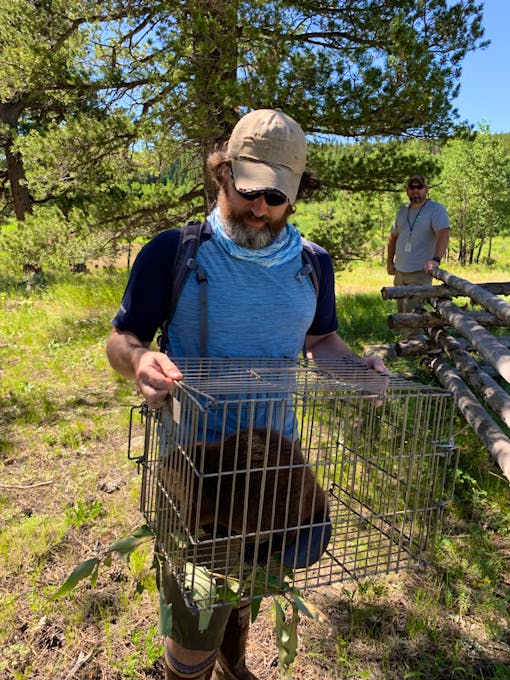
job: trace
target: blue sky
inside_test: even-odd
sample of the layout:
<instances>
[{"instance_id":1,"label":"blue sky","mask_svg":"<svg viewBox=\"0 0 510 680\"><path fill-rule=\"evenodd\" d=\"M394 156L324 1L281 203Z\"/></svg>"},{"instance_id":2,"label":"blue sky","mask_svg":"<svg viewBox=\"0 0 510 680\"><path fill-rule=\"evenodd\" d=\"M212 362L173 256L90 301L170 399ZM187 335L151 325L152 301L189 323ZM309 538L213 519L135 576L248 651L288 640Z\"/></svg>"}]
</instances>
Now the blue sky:
<instances>
[{"instance_id":1,"label":"blue sky","mask_svg":"<svg viewBox=\"0 0 510 680\"><path fill-rule=\"evenodd\" d=\"M488 48L469 53L464 60L459 96L454 102L462 120L468 120L471 124L487 123L492 133L510 132L510 0L485 0L484 16L485 38L492 40Z\"/></svg>"}]
</instances>

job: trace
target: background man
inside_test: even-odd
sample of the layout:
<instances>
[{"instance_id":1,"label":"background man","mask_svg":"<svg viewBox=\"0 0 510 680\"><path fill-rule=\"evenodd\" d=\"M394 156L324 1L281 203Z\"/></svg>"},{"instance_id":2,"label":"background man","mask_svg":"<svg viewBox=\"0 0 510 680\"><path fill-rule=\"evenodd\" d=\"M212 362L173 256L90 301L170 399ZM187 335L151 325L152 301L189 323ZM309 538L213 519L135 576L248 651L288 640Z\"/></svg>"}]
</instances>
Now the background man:
<instances>
[{"instance_id":1,"label":"background man","mask_svg":"<svg viewBox=\"0 0 510 680\"><path fill-rule=\"evenodd\" d=\"M400 208L390 232L387 253L387 273L394 276L394 286L411 285L431 285L432 280L430 271L439 265L448 247L450 228L448 215L444 206L428 197L428 187L426 179L419 175L414 175L408 181L406 191L410 202ZM410 312L416 305L416 300L405 298L397 301L398 312Z\"/></svg>"},{"instance_id":2,"label":"background man","mask_svg":"<svg viewBox=\"0 0 510 680\"><path fill-rule=\"evenodd\" d=\"M211 153L209 168L219 188L217 206L207 218L204 241L197 252L196 263L207 276L208 298L207 333L207 357L297 357L306 341L307 354L316 360L345 357L354 358L377 370L386 370L378 357L359 358L337 335L338 324L335 307L334 273L330 257L324 249L314 244L321 271L319 291L317 295L309 276L302 276L302 239L296 228L287 222L299 191L307 182L305 137L301 128L293 119L279 111L264 109L248 113L236 125L225 150ZM166 317L171 292L172 268L179 240L179 230L170 230L159 234L142 249L133 267L120 309L113 322L114 328L107 342L107 355L112 366L124 376L134 379L149 407L156 408L164 402L174 382L182 378L178 358L200 356L200 286L194 276L188 277L169 325L167 352L150 351L151 341ZM253 680L255 676L246 668L245 653L250 614L249 605L234 609L229 606L216 608L206 631L199 631L197 615L186 607L168 566L164 562L161 575L166 600L173 605L172 636L165 638L166 680L178 678L210 678L217 659L216 674L227 679Z\"/></svg>"}]
</instances>

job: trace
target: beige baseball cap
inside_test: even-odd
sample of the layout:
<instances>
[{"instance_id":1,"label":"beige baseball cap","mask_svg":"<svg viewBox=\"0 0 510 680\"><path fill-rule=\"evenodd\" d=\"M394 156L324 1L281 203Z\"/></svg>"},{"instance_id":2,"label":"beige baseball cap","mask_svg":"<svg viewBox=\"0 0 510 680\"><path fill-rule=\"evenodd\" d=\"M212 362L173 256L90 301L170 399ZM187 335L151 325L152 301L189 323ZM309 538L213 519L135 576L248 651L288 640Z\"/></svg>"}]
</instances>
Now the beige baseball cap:
<instances>
[{"instance_id":1,"label":"beige baseball cap","mask_svg":"<svg viewBox=\"0 0 510 680\"><path fill-rule=\"evenodd\" d=\"M231 159L233 177L236 188L242 191L251 191L275 189L285 194L291 204L295 202L302 174L305 168L307 148L304 132L297 122L289 116L278 110L260 109L247 114L236 124L229 140L227 149Z\"/></svg>"}]
</instances>

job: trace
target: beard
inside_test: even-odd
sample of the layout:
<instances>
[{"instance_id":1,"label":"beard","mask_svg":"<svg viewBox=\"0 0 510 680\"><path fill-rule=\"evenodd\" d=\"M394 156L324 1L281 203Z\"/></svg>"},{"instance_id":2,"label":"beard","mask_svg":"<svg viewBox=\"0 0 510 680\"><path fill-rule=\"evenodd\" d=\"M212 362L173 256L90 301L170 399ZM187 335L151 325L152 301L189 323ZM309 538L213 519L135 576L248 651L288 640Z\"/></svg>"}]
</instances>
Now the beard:
<instances>
[{"instance_id":1,"label":"beard","mask_svg":"<svg viewBox=\"0 0 510 680\"><path fill-rule=\"evenodd\" d=\"M292 213L292 209L290 206L282 218L278 220L273 220L266 216L258 217L253 214L250 208L238 210L232 207L225 192L221 190L218 199L218 208L222 218L222 222L226 233L235 243L241 247L252 250L259 250L271 245L281 232L286 224L288 215ZM245 223L244 218L262 221L264 226L254 227Z\"/></svg>"},{"instance_id":2,"label":"beard","mask_svg":"<svg viewBox=\"0 0 510 680\"><path fill-rule=\"evenodd\" d=\"M421 203L423 199L420 196L416 195L411 195L409 199L411 204L414 204Z\"/></svg>"}]
</instances>

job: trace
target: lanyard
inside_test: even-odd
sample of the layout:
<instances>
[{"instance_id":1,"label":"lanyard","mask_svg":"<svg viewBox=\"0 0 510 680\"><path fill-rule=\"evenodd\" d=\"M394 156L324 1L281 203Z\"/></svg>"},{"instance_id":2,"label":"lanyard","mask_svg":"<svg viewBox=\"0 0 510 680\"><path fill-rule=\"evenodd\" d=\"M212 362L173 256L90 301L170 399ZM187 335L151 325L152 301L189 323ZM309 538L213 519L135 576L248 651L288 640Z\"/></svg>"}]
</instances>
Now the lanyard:
<instances>
[{"instance_id":1,"label":"lanyard","mask_svg":"<svg viewBox=\"0 0 510 680\"><path fill-rule=\"evenodd\" d=\"M420 207L412 223L410 222L409 217L409 211L410 209L408 205L406 219L410 229L410 239L412 236L413 230L417 220L420 214L428 199L426 199L426 200Z\"/></svg>"}]
</instances>

